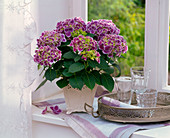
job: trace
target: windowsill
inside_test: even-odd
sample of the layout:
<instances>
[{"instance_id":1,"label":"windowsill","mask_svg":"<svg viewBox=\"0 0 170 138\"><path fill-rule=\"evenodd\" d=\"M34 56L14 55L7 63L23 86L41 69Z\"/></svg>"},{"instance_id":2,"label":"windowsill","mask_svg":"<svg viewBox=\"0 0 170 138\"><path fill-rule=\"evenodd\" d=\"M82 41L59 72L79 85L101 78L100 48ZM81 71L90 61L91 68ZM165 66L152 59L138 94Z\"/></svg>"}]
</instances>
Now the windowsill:
<instances>
[{"instance_id":1,"label":"windowsill","mask_svg":"<svg viewBox=\"0 0 170 138\"><path fill-rule=\"evenodd\" d=\"M162 88L162 91L169 92L170 90L170 85L167 86Z\"/></svg>"},{"instance_id":2,"label":"windowsill","mask_svg":"<svg viewBox=\"0 0 170 138\"><path fill-rule=\"evenodd\" d=\"M44 114L46 115L41 114L42 110L42 109L37 108L36 106L32 105L32 119L33 121L37 121L45 123L47 123L55 125L67 126L68 128L68 126L64 120L57 117L55 117L57 116L49 113Z\"/></svg>"},{"instance_id":3,"label":"windowsill","mask_svg":"<svg viewBox=\"0 0 170 138\"><path fill-rule=\"evenodd\" d=\"M37 106L32 105L32 119L33 121L37 121L43 123L52 124L50 125L55 125L63 127L69 127L64 120L59 118L55 115L48 113L44 115L42 113L41 115L42 109L35 107ZM153 138L161 137L168 138L169 136L169 134L170 126L166 126L166 127L157 128L149 130L145 130L136 132L130 137L133 138L148 138L155 137ZM62 96L62 94L60 93L58 98L61 98ZM57 98L56 95L55 98Z\"/></svg>"},{"instance_id":4,"label":"windowsill","mask_svg":"<svg viewBox=\"0 0 170 138\"><path fill-rule=\"evenodd\" d=\"M33 105L32 106L32 119L33 121L37 121L45 123L47 123L55 125L67 126L68 128L68 126L63 119L59 118L55 115L54 114L46 113L45 115L41 114L42 111L43 110ZM58 91L57 94L51 96L43 100L43 101L51 99L64 98L64 96L62 91ZM39 101L34 101L37 102L41 102Z\"/></svg>"}]
</instances>

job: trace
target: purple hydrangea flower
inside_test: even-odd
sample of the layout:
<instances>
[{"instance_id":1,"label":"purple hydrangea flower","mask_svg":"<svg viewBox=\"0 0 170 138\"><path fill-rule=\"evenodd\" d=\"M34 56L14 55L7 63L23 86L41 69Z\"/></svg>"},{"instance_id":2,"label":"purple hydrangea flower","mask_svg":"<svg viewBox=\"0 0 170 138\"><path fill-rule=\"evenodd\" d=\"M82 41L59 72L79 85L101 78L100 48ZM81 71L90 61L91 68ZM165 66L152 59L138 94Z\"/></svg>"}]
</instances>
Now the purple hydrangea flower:
<instances>
[{"instance_id":1,"label":"purple hydrangea flower","mask_svg":"<svg viewBox=\"0 0 170 138\"><path fill-rule=\"evenodd\" d=\"M74 37L70 44L70 46L72 46L74 50L75 53L77 51L80 52L84 50L88 50L86 51L93 50L97 50L97 41L95 41L92 37L88 36L79 35L78 37Z\"/></svg>"},{"instance_id":2,"label":"purple hydrangea flower","mask_svg":"<svg viewBox=\"0 0 170 138\"><path fill-rule=\"evenodd\" d=\"M100 63L100 56L99 52L95 51L98 49L97 46L97 41L95 41L92 37L88 36L79 35L78 37L74 37L70 44L71 47L72 45L73 49L73 50L76 54L77 51L79 55L82 55L82 59L86 60L89 59L94 60L94 59L98 62Z\"/></svg>"},{"instance_id":3,"label":"purple hydrangea flower","mask_svg":"<svg viewBox=\"0 0 170 138\"><path fill-rule=\"evenodd\" d=\"M126 40L122 37L124 36L116 35L111 35L107 34L99 41L98 46L99 44L99 49L101 49L103 53L108 55L109 57L113 57L115 55L120 57L122 53L123 54L126 53L128 49L128 47L126 43Z\"/></svg>"},{"instance_id":4,"label":"purple hydrangea flower","mask_svg":"<svg viewBox=\"0 0 170 138\"><path fill-rule=\"evenodd\" d=\"M65 35L61 33L57 33L56 31L44 31L41 35L39 39L37 39L37 43L38 47L44 46L48 46L46 45L53 47L51 46L57 47L61 45L61 42L66 42L66 40Z\"/></svg>"},{"instance_id":5,"label":"purple hydrangea flower","mask_svg":"<svg viewBox=\"0 0 170 138\"><path fill-rule=\"evenodd\" d=\"M90 33L95 34L97 36L97 40L99 40L104 36L107 34L114 34L118 35L120 32L120 31L112 21L113 20L98 19L100 20L92 20L92 21L87 23L87 32Z\"/></svg>"},{"instance_id":6,"label":"purple hydrangea flower","mask_svg":"<svg viewBox=\"0 0 170 138\"><path fill-rule=\"evenodd\" d=\"M61 108L60 110L59 107L57 105L53 107L52 105L50 108L53 112L54 114L58 114L62 112Z\"/></svg>"},{"instance_id":7,"label":"purple hydrangea flower","mask_svg":"<svg viewBox=\"0 0 170 138\"><path fill-rule=\"evenodd\" d=\"M89 50L91 51L84 51L79 54L82 55L82 60L83 58L86 62L87 59L95 60L94 59L99 63L100 63L100 56L102 55L98 54L100 53L94 50Z\"/></svg>"},{"instance_id":8,"label":"purple hydrangea flower","mask_svg":"<svg viewBox=\"0 0 170 138\"><path fill-rule=\"evenodd\" d=\"M56 32L65 34L66 37L69 38L71 37L71 33L74 31L76 31L80 29L80 30L85 31L86 31L86 25L84 21L83 22L82 18L78 17L76 17L72 19L66 19L65 21L61 21L57 23L56 30Z\"/></svg>"},{"instance_id":9,"label":"purple hydrangea flower","mask_svg":"<svg viewBox=\"0 0 170 138\"><path fill-rule=\"evenodd\" d=\"M47 66L51 67L52 64L60 60L61 59L61 55L62 55L60 50L56 47L44 46L40 46L36 51L35 49L34 61L41 65Z\"/></svg>"}]
</instances>

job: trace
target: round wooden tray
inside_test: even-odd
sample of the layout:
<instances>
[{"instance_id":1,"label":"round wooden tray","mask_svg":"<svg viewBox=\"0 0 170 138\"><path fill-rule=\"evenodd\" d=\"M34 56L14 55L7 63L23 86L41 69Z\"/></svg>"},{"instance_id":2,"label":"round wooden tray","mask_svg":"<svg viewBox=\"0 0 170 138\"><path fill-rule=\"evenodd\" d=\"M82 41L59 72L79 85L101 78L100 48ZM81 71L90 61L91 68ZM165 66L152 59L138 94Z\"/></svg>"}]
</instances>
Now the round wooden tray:
<instances>
[{"instance_id":1,"label":"round wooden tray","mask_svg":"<svg viewBox=\"0 0 170 138\"><path fill-rule=\"evenodd\" d=\"M117 107L113 107L106 105L101 102L101 99L103 96L98 99L98 111L97 111L100 117L107 120L112 121L128 123L142 123L157 122L170 120L170 93L160 92L158 92L157 105L156 107L152 108L127 108ZM111 98L117 99L117 95L115 94L110 94L108 95L104 95ZM133 95L132 104L136 104L136 96L135 94Z\"/></svg>"}]
</instances>

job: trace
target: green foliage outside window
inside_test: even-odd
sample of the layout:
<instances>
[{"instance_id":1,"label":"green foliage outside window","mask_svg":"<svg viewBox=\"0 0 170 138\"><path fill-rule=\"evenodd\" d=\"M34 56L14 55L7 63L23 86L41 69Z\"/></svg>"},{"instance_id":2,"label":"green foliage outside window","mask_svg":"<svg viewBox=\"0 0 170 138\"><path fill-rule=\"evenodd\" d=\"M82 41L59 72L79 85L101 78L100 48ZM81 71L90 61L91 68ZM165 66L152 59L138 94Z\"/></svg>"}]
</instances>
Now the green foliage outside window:
<instances>
[{"instance_id":1,"label":"green foliage outside window","mask_svg":"<svg viewBox=\"0 0 170 138\"><path fill-rule=\"evenodd\" d=\"M127 54L125 54L125 59L120 58L119 61L121 67L122 73L122 75L129 75L130 71L130 67L135 66L143 66L144 64L144 39L145 19L145 1L143 0L88 0L88 20L108 19L112 20L115 24L120 30L120 34L124 37L127 42L128 48L129 48Z\"/></svg>"}]
</instances>

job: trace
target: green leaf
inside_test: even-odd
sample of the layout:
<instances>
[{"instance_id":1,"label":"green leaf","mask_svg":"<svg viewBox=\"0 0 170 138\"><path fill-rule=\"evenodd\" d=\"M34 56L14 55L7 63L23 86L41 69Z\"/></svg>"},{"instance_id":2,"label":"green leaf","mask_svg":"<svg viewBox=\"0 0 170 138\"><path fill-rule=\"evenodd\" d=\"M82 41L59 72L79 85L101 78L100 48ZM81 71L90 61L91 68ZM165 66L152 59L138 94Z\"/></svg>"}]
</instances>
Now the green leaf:
<instances>
[{"instance_id":1,"label":"green leaf","mask_svg":"<svg viewBox=\"0 0 170 138\"><path fill-rule=\"evenodd\" d=\"M73 64L69 67L69 72L73 73L83 70L85 68L84 64L78 62Z\"/></svg>"},{"instance_id":2,"label":"green leaf","mask_svg":"<svg viewBox=\"0 0 170 138\"><path fill-rule=\"evenodd\" d=\"M62 68L58 70L56 70L56 78L57 78L61 77L63 70Z\"/></svg>"},{"instance_id":3,"label":"green leaf","mask_svg":"<svg viewBox=\"0 0 170 138\"><path fill-rule=\"evenodd\" d=\"M95 79L96 83L99 85L101 85L101 81L100 74L98 71L94 70L93 72L92 70L92 74Z\"/></svg>"},{"instance_id":4,"label":"green leaf","mask_svg":"<svg viewBox=\"0 0 170 138\"><path fill-rule=\"evenodd\" d=\"M93 38L95 35L90 33L86 33L88 34L85 36L89 36Z\"/></svg>"},{"instance_id":5,"label":"green leaf","mask_svg":"<svg viewBox=\"0 0 170 138\"><path fill-rule=\"evenodd\" d=\"M77 89L81 90L84 84L83 81L80 76L74 76L75 77L71 77L69 80L70 85L74 88L79 88Z\"/></svg>"},{"instance_id":6,"label":"green leaf","mask_svg":"<svg viewBox=\"0 0 170 138\"><path fill-rule=\"evenodd\" d=\"M126 59L126 57L121 55L120 58L122 58Z\"/></svg>"},{"instance_id":7,"label":"green leaf","mask_svg":"<svg viewBox=\"0 0 170 138\"><path fill-rule=\"evenodd\" d=\"M52 81L56 78L57 74L55 70L50 68L47 70L46 69L45 75L46 79L50 81Z\"/></svg>"},{"instance_id":8,"label":"green leaf","mask_svg":"<svg viewBox=\"0 0 170 138\"><path fill-rule=\"evenodd\" d=\"M63 62L61 59L60 61L56 62L53 66L55 70L57 70L61 68L62 68Z\"/></svg>"},{"instance_id":9,"label":"green leaf","mask_svg":"<svg viewBox=\"0 0 170 138\"><path fill-rule=\"evenodd\" d=\"M100 68L103 69L107 69L109 67L106 61L102 56L100 59L100 64L96 65Z\"/></svg>"},{"instance_id":10,"label":"green leaf","mask_svg":"<svg viewBox=\"0 0 170 138\"><path fill-rule=\"evenodd\" d=\"M74 59L75 62L79 61L81 58L81 56L77 55Z\"/></svg>"},{"instance_id":11,"label":"green leaf","mask_svg":"<svg viewBox=\"0 0 170 138\"><path fill-rule=\"evenodd\" d=\"M72 65L74 62L71 60L67 61L64 61L64 66L65 68L69 68L71 64Z\"/></svg>"},{"instance_id":12,"label":"green leaf","mask_svg":"<svg viewBox=\"0 0 170 138\"><path fill-rule=\"evenodd\" d=\"M112 74L114 72L114 68L113 67L109 67L106 69L104 69L105 72L109 74Z\"/></svg>"},{"instance_id":13,"label":"green leaf","mask_svg":"<svg viewBox=\"0 0 170 138\"><path fill-rule=\"evenodd\" d=\"M116 64L113 64L111 65L118 69L119 73L116 77L119 77L121 74L121 70L120 66Z\"/></svg>"},{"instance_id":14,"label":"green leaf","mask_svg":"<svg viewBox=\"0 0 170 138\"><path fill-rule=\"evenodd\" d=\"M68 79L61 79L56 82L56 83L58 87L63 88L69 84L70 83L66 80Z\"/></svg>"},{"instance_id":15,"label":"green leaf","mask_svg":"<svg viewBox=\"0 0 170 138\"><path fill-rule=\"evenodd\" d=\"M47 79L46 79L42 81L39 85L34 92L35 92L47 82Z\"/></svg>"},{"instance_id":16,"label":"green leaf","mask_svg":"<svg viewBox=\"0 0 170 138\"><path fill-rule=\"evenodd\" d=\"M71 51L67 52L62 56L66 59L74 59L76 56L76 54Z\"/></svg>"},{"instance_id":17,"label":"green leaf","mask_svg":"<svg viewBox=\"0 0 170 138\"><path fill-rule=\"evenodd\" d=\"M93 68L96 68L96 66L98 63L97 62L92 60L88 60L88 65Z\"/></svg>"},{"instance_id":18,"label":"green leaf","mask_svg":"<svg viewBox=\"0 0 170 138\"><path fill-rule=\"evenodd\" d=\"M87 87L91 89L92 90L94 88L95 84L95 79L92 74L85 72L82 76L83 80Z\"/></svg>"},{"instance_id":19,"label":"green leaf","mask_svg":"<svg viewBox=\"0 0 170 138\"><path fill-rule=\"evenodd\" d=\"M113 79L109 74L103 73L101 76L101 80L102 84L108 91L112 92L112 91L114 87L114 80Z\"/></svg>"},{"instance_id":20,"label":"green leaf","mask_svg":"<svg viewBox=\"0 0 170 138\"><path fill-rule=\"evenodd\" d=\"M66 46L70 44L71 40L67 40L67 42L63 42L62 41L61 46Z\"/></svg>"},{"instance_id":21,"label":"green leaf","mask_svg":"<svg viewBox=\"0 0 170 138\"><path fill-rule=\"evenodd\" d=\"M42 67L39 63L38 65L38 70Z\"/></svg>"},{"instance_id":22,"label":"green leaf","mask_svg":"<svg viewBox=\"0 0 170 138\"><path fill-rule=\"evenodd\" d=\"M68 69L66 69L61 73L66 77L71 77L73 74L69 72L68 73Z\"/></svg>"},{"instance_id":23,"label":"green leaf","mask_svg":"<svg viewBox=\"0 0 170 138\"><path fill-rule=\"evenodd\" d=\"M68 52L73 48L68 46L62 45L62 46L56 47L60 50L60 52L61 50L63 55Z\"/></svg>"}]
</instances>

